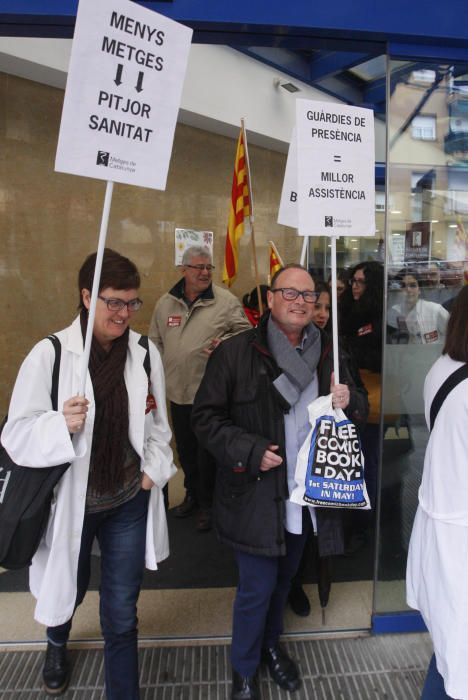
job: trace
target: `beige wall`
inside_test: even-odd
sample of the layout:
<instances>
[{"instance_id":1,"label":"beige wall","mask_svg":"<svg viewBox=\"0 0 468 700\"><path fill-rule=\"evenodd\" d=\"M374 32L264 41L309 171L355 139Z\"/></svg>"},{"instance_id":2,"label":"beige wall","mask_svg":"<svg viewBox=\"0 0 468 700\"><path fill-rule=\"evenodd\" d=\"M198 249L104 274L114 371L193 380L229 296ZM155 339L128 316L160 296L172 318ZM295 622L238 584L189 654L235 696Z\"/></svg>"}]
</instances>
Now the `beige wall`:
<instances>
[{"instance_id":1,"label":"beige wall","mask_svg":"<svg viewBox=\"0 0 468 700\"><path fill-rule=\"evenodd\" d=\"M0 342L0 411L4 414L19 364L34 342L68 324L75 315L77 300L76 279L78 269L86 255L96 249L105 187L105 182L53 172L63 95L61 90L0 73L0 269L3 309ZM142 275L141 295L145 304L133 323L136 330L146 333L154 303L178 278L174 263L174 227L213 230L215 239L215 282L221 283L224 245L236 144L233 140L179 124L176 133L166 192L120 185L114 187L107 244L136 261ZM272 237L286 262L298 261L302 244L292 229L280 226L276 222L285 164L285 155L255 147L249 147L255 207L255 229L261 282L265 283L268 272L268 240ZM231 290L240 297L254 286L250 237L244 237L240 250L240 274Z\"/></svg>"}]
</instances>

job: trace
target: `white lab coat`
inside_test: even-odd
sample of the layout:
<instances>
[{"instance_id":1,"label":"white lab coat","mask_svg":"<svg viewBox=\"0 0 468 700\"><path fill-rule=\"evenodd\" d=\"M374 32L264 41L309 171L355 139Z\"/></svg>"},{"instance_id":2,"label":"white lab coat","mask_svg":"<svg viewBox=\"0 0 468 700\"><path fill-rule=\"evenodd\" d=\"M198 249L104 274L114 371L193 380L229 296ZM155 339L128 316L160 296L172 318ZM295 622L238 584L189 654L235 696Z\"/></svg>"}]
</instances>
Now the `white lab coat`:
<instances>
[{"instance_id":1,"label":"white lab coat","mask_svg":"<svg viewBox=\"0 0 468 700\"><path fill-rule=\"evenodd\" d=\"M419 491L419 502L410 542L407 570L407 601L410 606L419 610L430 632L434 647L438 669L444 679L446 692L453 698L468 700L468 480L467 476L468 458L468 380L464 380L448 395L440 410L426 449L422 481ZM424 389L425 414L428 426L430 407L435 394L446 378L462 364L444 355L435 362L427 376Z\"/></svg>"},{"instance_id":2,"label":"white lab coat","mask_svg":"<svg viewBox=\"0 0 468 700\"><path fill-rule=\"evenodd\" d=\"M443 344L445 342L446 328L449 316L448 311L441 305L434 302L419 299L413 308L408 309L405 304L395 304L390 310L388 316L388 324L396 329L408 331L408 343L428 344L433 343Z\"/></svg>"},{"instance_id":3,"label":"white lab coat","mask_svg":"<svg viewBox=\"0 0 468 700\"><path fill-rule=\"evenodd\" d=\"M52 343L45 338L33 348L21 366L12 395L7 423L2 431L2 443L14 461L25 466L42 467L72 462L57 488L46 532L30 568L30 588L37 601L34 618L47 626L56 626L70 619L73 612L76 595L77 568L86 496L95 409L92 382L88 371L85 394L90 403L84 430L70 439L63 413L52 411L50 394L52 371L55 355ZM167 421L164 374L159 352L150 340L151 388L158 408L145 415L148 387L148 379L143 363L147 351L138 343L140 335L130 330L127 360L124 373L129 402L129 440L141 459L141 468L155 483L149 498L146 544L146 567L153 570L169 553L167 526L162 489L176 471L170 446L171 433ZM65 400L79 393L81 360L83 344L79 317L72 325L56 334L62 343L58 398L59 410Z\"/></svg>"}]
</instances>

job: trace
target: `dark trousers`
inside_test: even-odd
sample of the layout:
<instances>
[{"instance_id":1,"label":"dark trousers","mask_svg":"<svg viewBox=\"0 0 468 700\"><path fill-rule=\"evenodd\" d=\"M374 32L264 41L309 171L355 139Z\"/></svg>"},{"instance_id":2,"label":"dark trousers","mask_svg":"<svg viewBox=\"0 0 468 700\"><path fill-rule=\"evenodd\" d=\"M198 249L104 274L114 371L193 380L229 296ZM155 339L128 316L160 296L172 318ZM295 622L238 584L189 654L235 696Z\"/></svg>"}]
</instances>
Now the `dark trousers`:
<instances>
[{"instance_id":1,"label":"dark trousers","mask_svg":"<svg viewBox=\"0 0 468 700\"><path fill-rule=\"evenodd\" d=\"M430 661L430 662L421 697L421 700L452 700L445 690L443 678L437 669L435 656L434 653Z\"/></svg>"},{"instance_id":2,"label":"dark trousers","mask_svg":"<svg viewBox=\"0 0 468 700\"><path fill-rule=\"evenodd\" d=\"M285 532L286 555L278 557L259 556L235 550L235 556L239 572L239 582L234 603L231 657L232 667L242 676L250 676L254 675L260 662L261 650L276 645L283 630L283 617L292 579L296 573L311 526L310 515L304 507L302 535L296 535Z\"/></svg>"},{"instance_id":3,"label":"dark trousers","mask_svg":"<svg viewBox=\"0 0 468 700\"><path fill-rule=\"evenodd\" d=\"M98 540L101 552L100 615L102 631L105 643L104 650L106 696L108 700L139 700L139 682L137 636L137 603L143 575L145 560L146 526L149 491L140 490L133 499L111 510L85 515L78 566L76 608L83 600L89 584L91 553L94 537ZM71 619L62 625L47 628L47 637L53 644L62 645L68 641L72 623Z\"/></svg>"},{"instance_id":4,"label":"dark trousers","mask_svg":"<svg viewBox=\"0 0 468 700\"><path fill-rule=\"evenodd\" d=\"M376 424L367 424L361 431L361 443L365 466L364 473L366 486L373 512L375 511L377 496L377 482L379 455L380 426Z\"/></svg>"},{"instance_id":5,"label":"dark trousers","mask_svg":"<svg viewBox=\"0 0 468 700\"><path fill-rule=\"evenodd\" d=\"M216 471L216 464L211 454L200 445L191 427L191 417L193 404L181 405L171 402L170 406L172 422L176 446L180 464L184 473L184 486L188 494L200 503L201 508L210 508L212 504Z\"/></svg>"}]
</instances>

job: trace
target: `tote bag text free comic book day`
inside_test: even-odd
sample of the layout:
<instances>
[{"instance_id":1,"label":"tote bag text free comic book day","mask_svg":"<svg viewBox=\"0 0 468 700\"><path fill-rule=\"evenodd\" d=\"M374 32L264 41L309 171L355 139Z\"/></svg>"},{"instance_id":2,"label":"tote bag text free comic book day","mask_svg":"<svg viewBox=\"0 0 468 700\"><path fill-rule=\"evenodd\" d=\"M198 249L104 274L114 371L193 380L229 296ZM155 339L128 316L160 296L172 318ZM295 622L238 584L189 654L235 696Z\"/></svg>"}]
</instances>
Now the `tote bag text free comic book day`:
<instances>
[{"instance_id":1,"label":"tote bag text free comic book day","mask_svg":"<svg viewBox=\"0 0 468 700\"><path fill-rule=\"evenodd\" d=\"M291 495L291 501L303 505L314 505L323 507L371 509L364 478L364 460L357 428L346 416L342 410L333 408L331 395L320 397L309 405L309 417L312 428L298 454L295 476L296 486Z\"/></svg>"}]
</instances>

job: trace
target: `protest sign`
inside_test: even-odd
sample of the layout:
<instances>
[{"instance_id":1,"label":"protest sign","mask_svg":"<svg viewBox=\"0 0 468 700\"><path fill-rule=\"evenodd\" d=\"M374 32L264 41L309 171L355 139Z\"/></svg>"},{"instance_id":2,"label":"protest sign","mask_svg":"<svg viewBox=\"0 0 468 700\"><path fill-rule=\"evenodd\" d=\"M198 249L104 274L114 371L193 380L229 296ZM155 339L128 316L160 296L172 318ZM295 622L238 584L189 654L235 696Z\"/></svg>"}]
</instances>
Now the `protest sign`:
<instances>
[{"instance_id":1,"label":"protest sign","mask_svg":"<svg viewBox=\"0 0 468 700\"><path fill-rule=\"evenodd\" d=\"M298 229L297 182L297 147L296 130L294 127L291 137L288 153L279 209L278 218L277 220L279 224L292 227Z\"/></svg>"},{"instance_id":2,"label":"protest sign","mask_svg":"<svg viewBox=\"0 0 468 700\"><path fill-rule=\"evenodd\" d=\"M57 171L159 189L165 189L177 117L192 35L191 29L128 0L80 0L72 48L55 165Z\"/></svg>"},{"instance_id":3,"label":"protest sign","mask_svg":"<svg viewBox=\"0 0 468 700\"><path fill-rule=\"evenodd\" d=\"M298 227L300 235L357 236L375 236L375 155L373 111L366 109L332 103L297 99L296 104L297 153L297 181Z\"/></svg>"}]
</instances>

